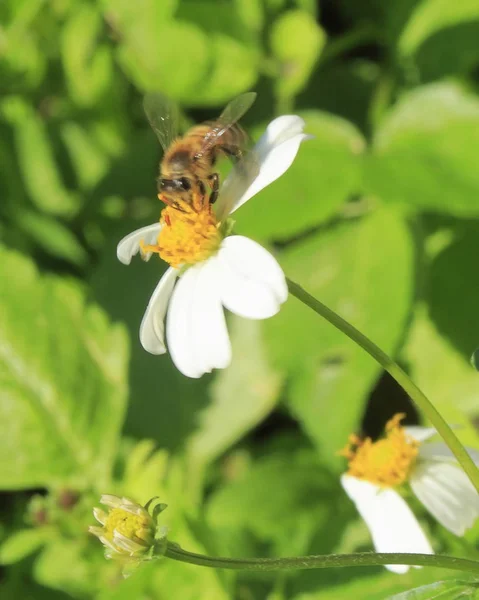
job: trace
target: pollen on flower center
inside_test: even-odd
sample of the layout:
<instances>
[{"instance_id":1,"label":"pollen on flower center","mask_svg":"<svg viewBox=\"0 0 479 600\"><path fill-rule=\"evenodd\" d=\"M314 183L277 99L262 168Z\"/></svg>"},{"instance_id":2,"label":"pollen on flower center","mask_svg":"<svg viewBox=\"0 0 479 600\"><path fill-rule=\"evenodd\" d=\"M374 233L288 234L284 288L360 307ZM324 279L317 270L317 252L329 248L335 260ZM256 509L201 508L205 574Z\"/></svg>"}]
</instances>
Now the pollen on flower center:
<instances>
[{"instance_id":1,"label":"pollen on flower center","mask_svg":"<svg viewBox=\"0 0 479 600\"><path fill-rule=\"evenodd\" d=\"M365 480L383 487L393 487L401 485L407 480L418 453L419 443L407 435L400 422L406 415L397 413L393 418L388 421L385 428L385 437L375 442L368 438L362 439L354 435L350 436L349 443L340 453L349 460L348 475Z\"/></svg>"},{"instance_id":2,"label":"pollen on flower center","mask_svg":"<svg viewBox=\"0 0 479 600\"><path fill-rule=\"evenodd\" d=\"M107 539L113 541L115 531L122 534L127 538L134 541L151 543L151 519L143 515L136 515L120 508L114 508L109 513L104 525L104 534Z\"/></svg>"},{"instance_id":3,"label":"pollen on flower center","mask_svg":"<svg viewBox=\"0 0 479 600\"><path fill-rule=\"evenodd\" d=\"M154 252L159 254L162 259L173 267L178 267L182 265L191 265L206 259L217 251L222 241L222 237L216 217L211 204L203 197L194 194L191 204L181 200L177 201L177 206L168 206L162 211L160 222L162 226L158 238L158 245L149 245L141 244L143 252Z\"/></svg>"}]
</instances>

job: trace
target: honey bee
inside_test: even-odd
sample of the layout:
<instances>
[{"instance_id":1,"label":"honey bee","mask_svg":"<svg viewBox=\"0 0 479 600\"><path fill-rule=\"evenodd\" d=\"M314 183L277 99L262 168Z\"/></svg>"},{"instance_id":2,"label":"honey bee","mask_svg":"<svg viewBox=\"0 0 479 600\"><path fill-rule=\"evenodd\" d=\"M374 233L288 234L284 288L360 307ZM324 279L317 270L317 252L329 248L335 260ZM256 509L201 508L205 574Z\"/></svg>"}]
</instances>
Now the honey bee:
<instances>
[{"instance_id":1,"label":"honey bee","mask_svg":"<svg viewBox=\"0 0 479 600\"><path fill-rule=\"evenodd\" d=\"M218 118L192 127L182 137L178 137L179 112L175 104L161 94L156 93L147 95L144 101L144 107L147 117L163 148L164 154L160 166L160 175L158 179L158 197L168 205L181 210L185 202L190 205L193 193L198 193L204 198L209 187L208 203L212 204L216 201L219 191L219 175L214 169L218 156L222 154L235 162L242 160L247 144L248 136L237 122L252 105L256 97L256 93L250 92L241 95L229 103Z\"/></svg>"}]
</instances>

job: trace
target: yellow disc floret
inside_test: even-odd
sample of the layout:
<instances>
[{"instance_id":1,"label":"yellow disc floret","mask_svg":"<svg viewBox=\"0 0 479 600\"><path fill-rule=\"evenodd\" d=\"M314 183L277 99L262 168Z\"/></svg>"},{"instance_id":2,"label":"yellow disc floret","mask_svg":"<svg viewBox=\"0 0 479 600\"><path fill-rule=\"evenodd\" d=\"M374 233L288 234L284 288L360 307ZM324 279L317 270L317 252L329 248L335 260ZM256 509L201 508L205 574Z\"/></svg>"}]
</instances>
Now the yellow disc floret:
<instances>
[{"instance_id":1,"label":"yellow disc floret","mask_svg":"<svg viewBox=\"0 0 479 600\"><path fill-rule=\"evenodd\" d=\"M120 508L114 508L109 512L104 524L104 535L108 540L113 541L115 532L119 533L131 540L141 544L143 543L148 546L152 543L152 537L151 518L146 514L141 514L137 515Z\"/></svg>"},{"instance_id":2,"label":"yellow disc floret","mask_svg":"<svg viewBox=\"0 0 479 600\"><path fill-rule=\"evenodd\" d=\"M405 416L404 414L397 414L388 421L385 428L385 437L374 442L369 438L361 439L355 435L350 436L348 445L340 453L349 460L349 466L347 474L383 487L393 487L398 486L406 482L417 457L419 446L419 442L408 436L400 423Z\"/></svg>"},{"instance_id":3,"label":"yellow disc floret","mask_svg":"<svg viewBox=\"0 0 479 600\"><path fill-rule=\"evenodd\" d=\"M158 253L161 258L175 268L184 265L193 265L208 258L217 251L222 241L222 237L216 217L211 204L202 198L193 197L193 201L189 203L180 200L173 205L169 205L162 211L160 222L162 226L158 238L158 245L149 245L141 244L142 253L152 252Z\"/></svg>"}]
</instances>

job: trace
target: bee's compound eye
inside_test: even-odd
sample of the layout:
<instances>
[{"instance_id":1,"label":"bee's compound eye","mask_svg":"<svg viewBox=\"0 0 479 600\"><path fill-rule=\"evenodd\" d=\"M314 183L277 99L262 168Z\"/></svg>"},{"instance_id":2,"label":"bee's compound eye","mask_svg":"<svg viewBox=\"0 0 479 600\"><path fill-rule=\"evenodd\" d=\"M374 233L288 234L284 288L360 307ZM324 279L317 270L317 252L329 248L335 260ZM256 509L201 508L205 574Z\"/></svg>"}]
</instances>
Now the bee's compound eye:
<instances>
[{"instance_id":1,"label":"bee's compound eye","mask_svg":"<svg viewBox=\"0 0 479 600\"><path fill-rule=\"evenodd\" d=\"M191 184L189 179L184 177L179 180L181 184L181 188L186 191L189 191L191 188Z\"/></svg>"}]
</instances>

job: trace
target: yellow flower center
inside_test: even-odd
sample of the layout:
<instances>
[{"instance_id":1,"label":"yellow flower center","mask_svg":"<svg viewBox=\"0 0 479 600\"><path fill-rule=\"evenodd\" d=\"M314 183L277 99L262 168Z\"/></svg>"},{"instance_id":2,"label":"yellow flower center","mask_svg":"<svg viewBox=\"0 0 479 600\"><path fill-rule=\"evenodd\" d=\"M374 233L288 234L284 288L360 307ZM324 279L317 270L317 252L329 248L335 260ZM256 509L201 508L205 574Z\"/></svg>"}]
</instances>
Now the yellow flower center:
<instances>
[{"instance_id":1,"label":"yellow flower center","mask_svg":"<svg viewBox=\"0 0 479 600\"><path fill-rule=\"evenodd\" d=\"M133 514L120 508L112 508L104 524L104 536L112 542L114 531L117 531L129 539L138 543L149 546L153 543L152 534L152 528L151 519L146 516Z\"/></svg>"},{"instance_id":2,"label":"yellow flower center","mask_svg":"<svg viewBox=\"0 0 479 600\"><path fill-rule=\"evenodd\" d=\"M369 437L362 440L356 435L350 436L348 445L340 453L348 459L349 463L347 474L383 487L393 487L398 486L406 482L417 457L419 446L419 442L407 435L400 423L405 416L404 414L397 414L386 423L384 438L374 442Z\"/></svg>"},{"instance_id":3,"label":"yellow flower center","mask_svg":"<svg viewBox=\"0 0 479 600\"><path fill-rule=\"evenodd\" d=\"M159 234L157 245L146 245L141 243L142 251L158 253L161 258L173 267L178 267L182 265L191 265L205 260L217 251L221 243L222 238L213 208L209 202L197 194L193 194L191 203L180 200L177 201L177 206L168 206L162 211L160 221L162 227Z\"/></svg>"}]
</instances>

